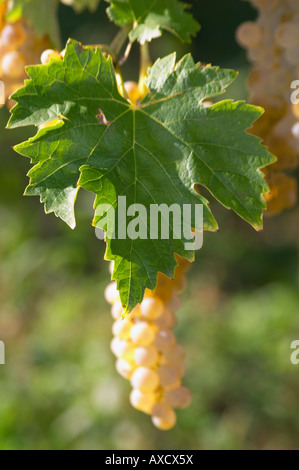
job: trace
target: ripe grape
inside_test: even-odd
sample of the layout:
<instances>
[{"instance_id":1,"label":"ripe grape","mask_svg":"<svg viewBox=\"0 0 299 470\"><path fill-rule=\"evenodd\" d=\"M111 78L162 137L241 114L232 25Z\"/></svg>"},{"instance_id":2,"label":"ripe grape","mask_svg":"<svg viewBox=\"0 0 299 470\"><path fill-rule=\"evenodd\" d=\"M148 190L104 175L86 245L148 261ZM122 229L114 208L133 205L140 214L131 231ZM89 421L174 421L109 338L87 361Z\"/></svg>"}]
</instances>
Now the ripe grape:
<instances>
[{"instance_id":1,"label":"ripe grape","mask_svg":"<svg viewBox=\"0 0 299 470\"><path fill-rule=\"evenodd\" d=\"M159 319L154 320L154 324L158 327L159 330L168 330L173 328L176 326L177 320L175 314L168 308L164 311L163 315L158 318Z\"/></svg>"},{"instance_id":2,"label":"ripe grape","mask_svg":"<svg viewBox=\"0 0 299 470\"><path fill-rule=\"evenodd\" d=\"M17 23L9 24L9 23L5 25L1 32L0 38L0 42L5 45L9 47L11 50L19 48L25 41L26 37L26 31L24 27L21 22L15 22Z\"/></svg>"},{"instance_id":3,"label":"ripe grape","mask_svg":"<svg viewBox=\"0 0 299 470\"><path fill-rule=\"evenodd\" d=\"M153 342L155 338L155 331L151 325L144 321L143 321L136 323L132 328L130 334L132 342L139 346L146 347L153 343Z\"/></svg>"},{"instance_id":4,"label":"ripe grape","mask_svg":"<svg viewBox=\"0 0 299 470\"><path fill-rule=\"evenodd\" d=\"M169 330L162 330L157 332L155 340L155 344L158 350L159 350L164 353L168 352L169 351L175 346L176 340L174 334Z\"/></svg>"},{"instance_id":5,"label":"ripe grape","mask_svg":"<svg viewBox=\"0 0 299 470\"><path fill-rule=\"evenodd\" d=\"M162 403L158 403L153 407L152 412L152 419L153 423L158 429L163 430L168 430L174 427L176 423L176 415L172 408Z\"/></svg>"},{"instance_id":6,"label":"ripe grape","mask_svg":"<svg viewBox=\"0 0 299 470\"><path fill-rule=\"evenodd\" d=\"M169 302L167 306L170 311L174 312L178 310L181 306L181 301L179 297L176 293L173 293L173 295Z\"/></svg>"},{"instance_id":7,"label":"ripe grape","mask_svg":"<svg viewBox=\"0 0 299 470\"><path fill-rule=\"evenodd\" d=\"M278 45L284 48L289 48L295 46L299 44L299 33L297 24L286 22L281 24L280 24L276 30L275 34L275 38Z\"/></svg>"},{"instance_id":8,"label":"ripe grape","mask_svg":"<svg viewBox=\"0 0 299 470\"><path fill-rule=\"evenodd\" d=\"M269 183L270 189L270 193L266 196L266 200L271 211L271 214L275 214L280 213L282 209L287 208L293 207L297 199L297 180L281 172L275 172L271 175L271 179Z\"/></svg>"},{"instance_id":9,"label":"ripe grape","mask_svg":"<svg viewBox=\"0 0 299 470\"><path fill-rule=\"evenodd\" d=\"M151 414L152 409L156 401L156 395L153 393L144 393L137 389L133 389L130 395L130 402L133 407L140 411L142 411L147 414Z\"/></svg>"},{"instance_id":10,"label":"ripe grape","mask_svg":"<svg viewBox=\"0 0 299 470\"><path fill-rule=\"evenodd\" d=\"M26 64L26 62L24 56L20 53L16 51L11 51L13 52L9 52L2 57L1 66L1 68L4 74L5 75L11 79L15 80L19 79L24 76L24 71Z\"/></svg>"},{"instance_id":11,"label":"ripe grape","mask_svg":"<svg viewBox=\"0 0 299 470\"><path fill-rule=\"evenodd\" d=\"M163 303L158 297L154 297L150 298L150 297L143 300L140 306L140 309L143 316L144 317L150 320L154 320L160 318L163 313L165 308Z\"/></svg>"},{"instance_id":12,"label":"ripe grape","mask_svg":"<svg viewBox=\"0 0 299 470\"><path fill-rule=\"evenodd\" d=\"M131 380L131 384L133 388L140 390L141 392L148 393L152 392L156 390L159 384L159 377L157 372L149 368L144 367L140 367L135 370L132 376Z\"/></svg>"},{"instance_id":13,"label":"ripe grape","mask_svg":"<svg viewBox=\"0 0 299 470\"><path fill-rule=\"evenodd\" d=\"M120 338L114 337L111 343L111 349L113 353L116 357L121 358L125 360L130 362L133 361L134 353L134 349L135 349L133 344L124 340L121 340Z\"/></svg>"},{"instance_id":14,"label":"ripe grape","mask_svg":"<svg viewBox=\"0 0 299 470\"><path fill-rule=\"evenodd\" d=\"M115 301L117 302L113 303L111 311L112 317L116 320L120 319L122 315L123 309L121 302Z\"/></svg>"},{"instance_id":15,"label":"ripe grape","mask_svg":"<svg viewBox=\"0 0 299 470\"><path fill-rule=\"evenodd\" d=\"M244 23L238 28L237 33L237 39L240 44L245 47L257 47L260 43L262 39L262 30L260 26L256 23L247 21L249 22Z\"/></svg>"},{"instance_id":16,"label":"ripe grape","mask_svg":"<svg viewBox=\"0 0 299 470\"><path fill-rule=\"evenodd\" d=\"M180 386L180 387L170 390L166 391L164 395L164 400L166 404L174 408L185 408L189 406L192 400L192 395L190 391L187 387Z\"/></svg>"},{"instance_id":17,"label":"ripe grape","mask_svg":"<svg viewBox=\"0 0 299 470\"><path fill-rule=\"evenodd\" d=\"M108 303L113 304L120 301L120 298L119 293L117 289L116 282L114 281L108 285L105 291L105 298Z\"/></svg>"},{"instance_id":18,"label":"ripe grape","mask_svg":"<svg viewBox=\"0 0 299 470\"><path fill-rule=\"evenodd\" d=\"M152 345L151 345L147 347L137 347L134 352L134 359L135 363L139 366L149 367L153 367L158 364L159 358L159 353L156 347Z\"/></svg>"},{"instance_id":19,"label":"ripe grape","mask_svg":"<svg viewBox=\"0 0 299 470\"><path fill-rule=\"evenodd\" d=\"M115 322L112 329L114 336L115 336L121 339L128 340L130 337L130 332L133 324L132 323L128 318L124 319L120 319Z\"/></svg>"},{"instance_id":20,"label":"ripe grape","mask_svg":"<svg viewBox=\"0 0 299 470\"><path fill-rule=\"evenodd\" d=\"M173 386L177 381L179 376L177 368L174 366L169 366L165 365L164 367L163 365L158 368L159 379L160 381L160 385L164 388Z\"/></svg>"},{"instance_id":21,"label":"ripe grape","mask_svg":"<svg viewBox=\"0 0 299 470\"><path fill-rule=\"evenodd\" d=\"M165 360L166 363L171 364L178 364L183 362L186 356L186 352L184 348L181 345L177 344L176 346L169 351L164 354Z\"/></svg>"},{"instance_id":22,"label":"ripe grape","mask_svg":"<svg viewBox=\"0 0 299 470\"><path fill-rule=\"evenodd\" d=\"M129 315L131 319L132 319L136 320L141 318L142 314L141 315L140 305L137 305L130 313Z\"/></svg>"},{"instance_id":23,"label":"ripe grape","mask_svg":"<svg viewBox=\"0 0 299 470\"><path fill-rule=\"evenodd\" d=\"M41 56L41 62L44 66L45 65L49 64L51 59L61 60L62 58L61 54L57 51L50 49L44 50Z\"/></svg>"},{"instance_id":24,"label":"ripe grape","mask_svg":"<svg viewBox=\"0 0 299 470\"><path fill-rule=\"evenodd\" d=\"M136 368L134 364L130 362L128 362L122 358L118 358L116 362L116 368L117 372L125 378L129 380L132 376L133 373L135 369Z\"/></svg>"}]
</instances>

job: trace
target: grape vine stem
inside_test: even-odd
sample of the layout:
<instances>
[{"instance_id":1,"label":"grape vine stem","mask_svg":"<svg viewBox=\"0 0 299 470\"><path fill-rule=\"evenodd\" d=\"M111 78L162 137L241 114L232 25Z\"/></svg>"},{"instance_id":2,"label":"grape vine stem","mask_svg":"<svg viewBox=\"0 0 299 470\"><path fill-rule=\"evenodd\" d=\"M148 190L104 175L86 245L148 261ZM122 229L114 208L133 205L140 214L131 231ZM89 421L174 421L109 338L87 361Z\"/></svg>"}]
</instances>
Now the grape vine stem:
<instances>
[{"instance_id":1,"label":"grape vine stem","mask_svg":"<svg viewBox=\"0 0 299 470\"><path fill-rule=\"evenodd\" d=\"M105 53L111 56L114 64L123 65L126 61L130 53L133 43L129 42L123 57L120 61L119 56L121 50L128 38L128 36L131 30L133 25L132 23L128 23L118 32L113 40L110 45L106 44L97 44L89 46L95 49L99 48L105 55Z\"/></svg>"},{"instance_id":2,"label":"grape vine stem","mask_svg":"<svg viewBox=\"0 0 299 470\"><path fill-rule=\"evenodd\" d=\"M119 56L121 50L127 39L129 34L132 29L133 25L132 23L127 23L117 34L109 46L116 56Z\"/></svg>"},{"instance_id":3,"label":"grape vine stem","mask_svg":"<svg viewBox=\"0 0 299 470\"><path fill-rule=\"evenodd\" d=\"M147 95L148 91L148 89L145 82L145 78L147 77L148 73L148 69L152 64L148 43L146 43L140 46L140 68L139 81L138 85L140 94L142 98Z\"/></svg>"}]
</instances>

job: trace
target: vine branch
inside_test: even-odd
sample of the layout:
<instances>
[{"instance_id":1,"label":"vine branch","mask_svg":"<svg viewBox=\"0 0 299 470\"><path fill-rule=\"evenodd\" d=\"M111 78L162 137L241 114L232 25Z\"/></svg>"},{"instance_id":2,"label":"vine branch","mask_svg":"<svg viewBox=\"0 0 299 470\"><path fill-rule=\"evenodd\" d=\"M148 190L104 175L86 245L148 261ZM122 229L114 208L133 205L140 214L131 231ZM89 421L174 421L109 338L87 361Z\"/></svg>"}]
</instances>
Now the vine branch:
<instances>
[{"instance_id":1,"label":"vine branch","mask_svg":"<svg viewBox=\"0 0 299 470\"><path fill-rule=\"evenodd\" d=\"M121 50L125 43L132 28L132 23L127 23L116 35L110 45L106 44L97 44L89 46L95 49L99 47L103 53L111 56L114 64L118 64L121 65L125 63L129 55L131 50L132 44L133 43L129 42L124 55L122 59L119 60L119 55Z\"/></svg>"},{"instance_id":2,"label":"vine branch","mask_svg":"<svg viewBox=\"0 0 299 470\"><path fill-rule=\"evenodd\" d=\"M127 23L117 34L113 40L110 45L110 49L114 51L115 55L119 55L123 46L125 43L132 28L133 24L131 23Z\"/></svg>"}]
</instances>

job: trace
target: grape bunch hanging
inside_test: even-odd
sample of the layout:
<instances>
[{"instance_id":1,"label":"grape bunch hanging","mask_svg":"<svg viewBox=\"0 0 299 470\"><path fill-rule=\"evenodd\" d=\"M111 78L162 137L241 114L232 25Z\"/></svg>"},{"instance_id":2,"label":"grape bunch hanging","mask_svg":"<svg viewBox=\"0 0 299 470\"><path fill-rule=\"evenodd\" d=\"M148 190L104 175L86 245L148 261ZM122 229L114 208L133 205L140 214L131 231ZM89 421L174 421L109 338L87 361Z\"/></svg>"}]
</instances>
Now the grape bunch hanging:
<instances>
[{"instance_id":1,"label":"grape bunch hanging","mask_svg":"<svg viewBox=\"0 0 299 470\"><path fill-rule=\"evenodd\" d=\"M185 408L191 403L191 393L188 388L182 386L182 378L186 372L184 363L185 351L181 345L177 344L175 336L172 330L176 324L176 318L175 313L180 305L179 294L184 288L186 280L185 273L190 264L187 260L178 257L178 263L173 281L159 273L157 286L154 291L147 291L143 300L126 318L122 319L123 308L114 281L106 288L106 299L112 306L111 312L114 319L113 330L114 337L111 344L111 350L117 358L116 367L119 374L130 381L133 389L130 396L130 402L134 408L152 416L152 423L161 430L168 430L175 426L176 420L175 408Z\"/></svg>"},{"instance_id":2,"label":"grape bunch hanging","mask_svg":"<svg viewBox=\"0 0 299 470\"><path fill-rule=\"evenodd\" d=\"M10 23L5 21L5 2L1 6L2 10L0 13L1 17L0 22L0 79L4 84L5 102L7 102L9 108L14 104L9 98L13 93L23 85L24 81L27 76L25 70L26 65L31 64L36 64L40 63L40 57L43 50L49 46L48 38L44 37L40 38L31 26L23 19Z\"/></svg>"},{"instance_id":3,"label":"grape bunch hanging","mask_svg":"<svg viewBox=\"0 0 299 470\"><path fill-rule=\"evenodd\" d=\"M248 0L260 11L256 22L245 22L237 29L237 39L240 44L247 49L249 59L253 64L249 80L249 85L251 93L251 103L264 107L265 113L254 125L252 133L261 137L272 153L277 156L278 160L264 171L271 191L266 197L268 215L274 215L285 209L291 208L297 201L297 180L288 174L298 166L299 146L299 105L291 103L291 82L299 78L299 0Z\"/></svg>"}]
</instances>

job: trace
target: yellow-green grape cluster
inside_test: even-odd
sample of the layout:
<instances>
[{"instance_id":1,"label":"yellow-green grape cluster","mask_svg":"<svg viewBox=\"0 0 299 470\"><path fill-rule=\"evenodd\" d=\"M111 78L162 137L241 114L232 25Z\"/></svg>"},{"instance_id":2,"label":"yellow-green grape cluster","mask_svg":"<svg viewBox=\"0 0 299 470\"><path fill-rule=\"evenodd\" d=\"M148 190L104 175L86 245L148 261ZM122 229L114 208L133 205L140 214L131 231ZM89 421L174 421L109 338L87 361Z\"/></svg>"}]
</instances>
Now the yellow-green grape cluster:
<instances>
[{"instance_id":1,"label":"yellow-green grape cluster","mask_svg":"<svg viewBox=\"0 0 299 470\"><path fill-rule=\"evenodd\" d=\"M295 178L286 175L285 171L292 170L298 166L299 145L299 105L292 104L291 97L292 92L291 83L299 78L299 0L248 0L259 10L258 19L254 22L245 22L237 29L237 39L240 45L247 49L249 59L253 64L249 81L252 103L264 107L266 112L254 125L252 133L261 137L272 153L277 156L278 161L264 171L271 191L266 197L268 214L273 215L284 209L291 208L297 201L297 183Z\"/></svg>"},{"instance_id":2,"label":"yellow-green grape cluster","mask_svg":"<svg viewBox=\"0 0 299 470\"><path fill-rule=\"evenodd\" d=\"M13 104L8 98L19 88L23 85L26 74L25 69L26 65L39 64L41 52L48 46L48 42L46 38L39 38L34 31L24 20L20 20L13 23L8 23L4 21L4 10L2 10L2 18L0 30L0 79L4 84L5 100L10 108Z\"/></svg>"},{"instance_id":3,"label":"yellow-green grape cluster","mask_svg":"<svg viewBox=\"0 0 299 470\"><path fill-rule=\"evenodd\" d=\"M176 338L172 330L177 322L175 314L180 305L179 294L185 286L185 273L190 263L180 257L173 281L159 273L157 287L154 292L147 290L143 300L126 318L122 318L123 311L115 281L107 287L105 294L106 299L112 306L111 312L115 321L112 330L114 336L111 343L111 350L117 359L116 368L119 374L130 381L133 389L130 395L131 405L138 410L152 416L152 423L161 430L168 430L174 427L176 423L176 415L174 408L186 408L191 402L191 393L188 388L182 386L182 378L185 373L185 349L177 343Z\"/></svg>"}]
</instances>

